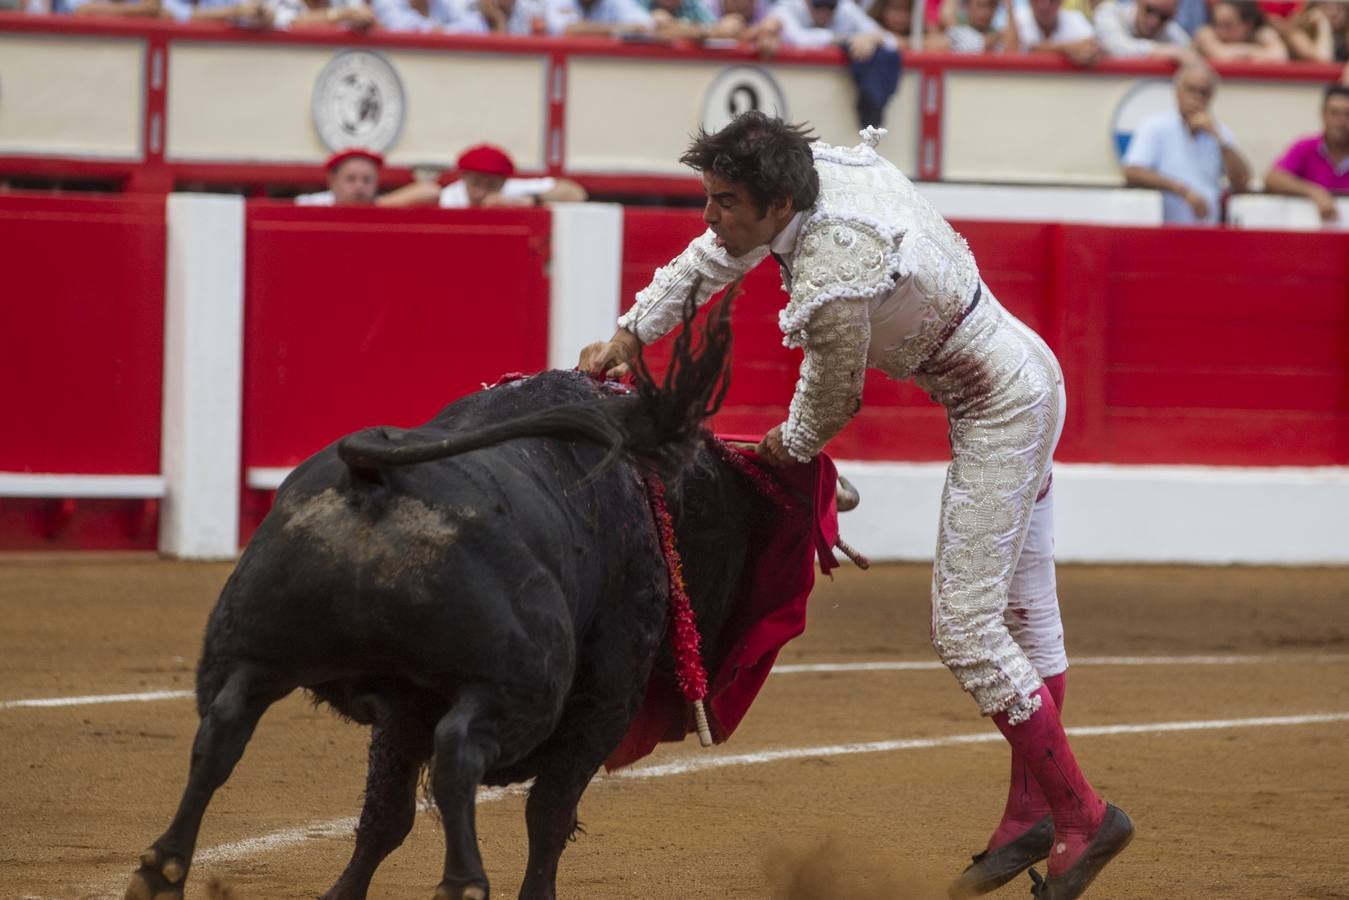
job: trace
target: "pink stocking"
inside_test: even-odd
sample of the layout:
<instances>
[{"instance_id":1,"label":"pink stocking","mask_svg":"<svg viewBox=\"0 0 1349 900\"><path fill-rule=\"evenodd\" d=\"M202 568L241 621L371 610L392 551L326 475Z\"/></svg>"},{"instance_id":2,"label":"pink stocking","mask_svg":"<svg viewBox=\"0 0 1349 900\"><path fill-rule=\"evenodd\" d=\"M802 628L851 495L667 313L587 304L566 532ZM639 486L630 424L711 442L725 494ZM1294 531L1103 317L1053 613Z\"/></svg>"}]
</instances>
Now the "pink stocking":
<instances>
[{"instance_id":1,"label":"pink stocking","mask_svg":"<svg viewBox=\"0 0 1349 900\"><path fill-rule=\"evenodd\" d=\"M1075 862L1100 825L1105 811L1105 804L1087 781L1076 762L1060 720L1059 711L1047 684L1037 692L1042 700L1041 707L1026 722L1011 726L1005 712L993 716L994 722L1030 771L1032 778L1040 787L1054 817L1055 842L1047 865L1050 875L1062 874Z\"/></svg>"},{"instance_id":2,"label":"pink stocking","mask_svg":"<svg viewBox=\"0 0 1349 900\"><path fill-rule=\"evenodd\" d=\"M1024 833L1051 812L1049 804L1035 779L1021 752L1013 745L1011 755L1011 769L1008 794L1004 811L1000 822L988 843L988 850L997 849ZM1066 689L1066 672L1044 678L1044 682L1056 707L1061 713Z\"/></svg>"}]
</instances>

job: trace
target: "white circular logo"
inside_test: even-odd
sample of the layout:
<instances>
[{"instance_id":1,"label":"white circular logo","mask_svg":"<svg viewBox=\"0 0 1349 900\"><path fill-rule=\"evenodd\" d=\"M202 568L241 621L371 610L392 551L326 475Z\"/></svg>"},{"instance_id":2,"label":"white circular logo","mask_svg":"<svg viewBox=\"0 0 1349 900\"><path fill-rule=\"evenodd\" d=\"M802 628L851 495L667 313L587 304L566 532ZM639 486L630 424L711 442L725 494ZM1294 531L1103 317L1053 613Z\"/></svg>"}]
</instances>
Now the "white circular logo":
<instances>
[{"instance_id":1,"label":"white circular logo","mask_svg":"<svg viewBox=\"0 0 1349 900\"><path fill-rule=\"evenodd\" d=\"M710 134L720 130L740 114L755 110L780 119L787 119L787 106L785 96L775 79L764 69L753 66L733 66L721 71L704 96L701 120L703 129Z\"/></svg>"},{"instance_id":2,"label":"white circular logo","mask_svg":"<svg viewBox=\"0 0 1349 900\"><path fill-rule=\"evenodd\" d=\"M1117 158L1122 159L1134 132L1142 121L1158 113L1176 109L1175 91L1172 81L1168 79L1147 79L1139 82L1129 89L1117 106L1113 115L1111 138Z\"/></svg>"},{"instance_id":3,"label":"white circular logo","mask_svg":"<svg viewBox=\"0 0 1349 900\"><path fill-rule=\"evenodd\" d=\"M315 127L322 142L332 153L351 147L359 147L383 153L396 141L401 131L405 110L404 94L400 79L393 67L381 54L363 50L347 50L335 55L320 72L314 88L312 110Z\"/></svg>"}]
</instances>

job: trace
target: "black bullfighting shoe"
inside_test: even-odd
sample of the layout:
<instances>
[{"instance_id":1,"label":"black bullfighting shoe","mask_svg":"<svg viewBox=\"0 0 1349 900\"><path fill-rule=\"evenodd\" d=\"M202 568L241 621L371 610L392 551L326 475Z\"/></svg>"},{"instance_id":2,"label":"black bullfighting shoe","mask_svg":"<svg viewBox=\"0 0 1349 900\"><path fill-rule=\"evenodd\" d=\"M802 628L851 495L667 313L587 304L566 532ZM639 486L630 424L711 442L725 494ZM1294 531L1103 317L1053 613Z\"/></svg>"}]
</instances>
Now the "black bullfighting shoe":
<instances>
[{"instance_id":1,"label":"black bullfighting shoe","mask_svg":"<svg viewBox=\"0 0 1349 900\"><path fill-rule=\"evenodd\" d=\"M1107 864L1127 846L1134 836L1134 827L1131 820L1124 811L1107 802L1107 809L1101 825L1096 834L1076 862L1065 872L1059 875L1041 878L1033 868L1030 872L1033 883L1032 894L1033 900L1074 900L1082 896L1092 881Z\"/></svg>"},{"instance_id":2,"label":"black bullfighting shoe","mask_svg":"<svg viewBox=\"0 0 1349 900\"><path fill-rule=\"evenodd\" d=\"M1006 844L994 850L987 850L972 857L972 863L948 888L948 896L954 900L979 896L991 892L1014 878L1034 864L1048 856L1053 844L1054 832L1052 816L1046 816L1026 831Z\"/></svg>"}]
</instances>

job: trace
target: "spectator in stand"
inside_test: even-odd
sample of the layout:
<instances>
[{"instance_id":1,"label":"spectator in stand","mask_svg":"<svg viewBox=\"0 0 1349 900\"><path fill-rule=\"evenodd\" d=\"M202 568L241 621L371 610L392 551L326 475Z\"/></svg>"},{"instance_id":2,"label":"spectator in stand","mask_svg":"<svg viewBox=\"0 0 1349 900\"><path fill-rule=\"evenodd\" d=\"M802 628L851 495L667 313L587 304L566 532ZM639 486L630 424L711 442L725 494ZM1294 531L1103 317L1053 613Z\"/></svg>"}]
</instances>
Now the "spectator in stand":
<instances>
[{"instance_id":1,"label":"spectator in stand","mask_svg":"<svg viewBox=\"0 0 1349 900\"><path fill-rule=\"evenodd\" d=\"M764 19L769 10L769 3L765 0L707 0L707 8L714 18L723 23L727 18L734 17L741 26L751 27L757 25Z\"/></svg>"},{"instance_id":2,"label":"spectator in stand","mask_svg":"<svg viewBox=\"0 0 1349 900\"><path fill-rule=\"evenodd\" d=\"M152 18L159 17L162 13L160 0L55 0L36 2L29 1L27 11L31 13L51 12L57 14L70 14L84 16L111 17L141 17ZM0 2L0 10L20 8L16 6L6 6Z\"/></svg>"},{"instance_id":3,"label":"spectator in stand","mask_svg":"<svg viewBox=\"0 0 1349 900\"><path fill-rule=\"evenodd\" d=\"M412 183L389 193L382 200L382 205L399 206L438 205L443 208L537 206L563 202L582 202L588 199L586 191L578 184L568 179L548 177L527 179L515 177L515 163L504 150L489 144L480 144L465 150L455 163L460 178L442 189L435 181Z\"/></svg>"},{"instance_id":4,"label":"spectator in stand","mask_svg":"<svg viewBox=\"0 0 1349 900\"><path fill-rule=\"evenodd\" d=\"M1326 88L1321 111L1323 130L1321 134L1303 138L1293 143L1279 160L1273 164L1264 179L1265 189L1271 193L1305 197L1315 204L1323 221L1332 222L1338 219L1334 194L1349 195L1349 84L1332 84Z\"/></svg>"},{"instance_id":5,"label":"spectator in stand","mask_svg":"<svg viewBox=\"0 0 1349 900\"><path fill-rule=\"evenodd\" d=\"M856 106L860 127L880 126L885 107L898 86L901 67L898 42L895 36L886 31L853 0L779 0L765 19L765 29L776 30L783 45L805 48L843 47L848 54L850 72L858 91Z\"/></svg>"},{"instance_id":6,"label":"spectator in stand","mask_svg":"<svg viewBox=\"0 0 1349 900\"><path fill-rule=\"evenodd\" d=\"M447 31L465 33L484 33L519 35L541 35L546 33L545 11L541 0L447 0L449 20L446 26Z\"/></svg>"},{"instance_id":7,"label":"spectator in stand","mask_svg":"<svg viewBox=\"0 0 1349 900\"><path fill-rule=\"evenodd\" d=\"M1216 223L1219 218L1221 179L1225 174L1232 191L1245 191L1250 177L1249 166L1237 147L1230 131L1214 119L1210 107L1218 85L1217 74L1203 61L1196 59L1182 64L1175 77L1177 110L1156 114L1140 123L1125 153L1123 161L1127 186L1163 191L1163 220L1168 223Z\"/></svg>"},{"instance_id":8,"label":"spectator in stand","mask_svg":"<svg viewBox=\"0 0 1349 900\"><path fill-rule=\"evenodd\" d=\"M1254 0L1218 0L1212 7L1212 23L1200 28L1195 36L1195 47L1204 56L1216 62L1241 61L1283 62L1288 60L1288 50L1278 33L1267 22L1263 12Z\"/></svg>"},{"instance_id":9,"label":"spectator in stand","mask_svg":"<svg viewBox=\"0 0 1349 900\"><path fill-rule=\"evenodd\" d=\"M898 48L902 50L909 49L913 23L914 0L873 0L868 10L870 17L885 31L894 37ZM927 49L937 49L926 42L926 37L923 45Z\"/></svg>"},{"instance_id":10,"label":"spectator in stand","mask_svg":"<svg viewBox=\"0 0 1349 900\"><path fill-rule=\"evenodd\" d=\"M1095 9L1094 20L1098 40L1106 56L1122 58L1156 58L1177 59L1188 58L1193 52L1190 48L1190 37L1182 27L1174 21L1180 0L1105 0Z\"/></svg>"},{"instance_id":11,"label":"spectator in stand","mask_svg":"<svg viewBox=\"0 0 1349 900\"><path fill-rule=\"evenodd\" d=\"M1014 8L1013 15L1021 52L1056 53L1078 65L1090 65L1098 59L1101 51L1092 24L1081 11L1062 9L1062 0L1030 0L1029 5Z\"/></svg>"},{"instance_id":12,"label":"spectator in stand","mask_svg":"<svg viewBox=\"0 0 1349 900\"><path fill-rule=\"evenodd\" d=\"M1292 59L1328 63L1349 61L1349 3L1344 0L1321 0L1309 3L1295 16L1288 19L1271 17L1270 24L1285 42Z\"/></svg>"},{"instance_id":13,"label":"spectator in stand","mask_svg":"<svg viewBox=\"0 0 1349 900\"><path fill-rule=\"evenodd\" d=\"M208 21L223 22L245 28L270 28L273 21L273 10L262 0L161 0L161 16L180 22L199 22Z\"/></svg>"},{"instance_id":14,"label":"spectator in stand","mask_svg":"<svg viewBox=\"0 0 1349 900\"><path fill-rule=\"evenodd\" d=\"M389 31L423 33L444 30L453 24L452 12L446 0L372 0L372 7L378 26Z\"/></svg>"},{"instance_id":15,"label":"spectator in stand","mask_svg":"<svg viewBox=\"0 0 1349 900\"><path fill-rule=\"evenodd\" d=\"M1183 28L1192 40L1198 29L1209 22L1209 7L1208 0L1179 0L1177 12L1174 21Z\"/></svg>"},{"instance_id":16,"label":"spectator in stand","mask_svg":"<svg viewBox=\"0 0 1349 900\"><path fill-rule=\"evenodd\" d=\"M773 54L780 44L777 31L771 28L765 28L763 24L769 9L767 0L708 0L707 7L717 22L707 31L706 38L732 39L750 45L765 56Z\"/></svg>"},{"instance_id":17,"label":"spectator in stand","mask_svg":"<svg viewBox=\"0 0 1349 900\"><path fill-rule=\"evenodd\" d=\"M943 49L958 53L990 53L1001 52L1014 53L1019 51L1017 28L1008 25L998 28L994 23L1000 5L999 0L965 0L962 12L958 13L956 23L947 28L943 39L935 37L931 46L925 41L924 48ZM1013 0L1004 0L1001 4L1008 21L1012 21Z\"/></svg>"},{"instance_id":18,"label":"spectator in stand","mask_svg":"<svg viewBox=\"0 0 1349 900\"><path fill-rule=\"evenodd\" d=\"M717 19L701 0L640 0L652 17L656 33L664 37L697 40L707 36L717 23Z\"/></svg>"},{"instance_id":19,"label":"spectator in stand","mask_svg":"<svg viewBox=\"0 0 1349 900\"><path fill-rule=\"evenodd\" d=\"M377 201L379 175L383 165L383 158L380 154L361 148L350 148L334 153L325 163L329 190L321 192L298 195L293 199L298 206L345 206L374 205Z\"/></svg>"},{"instance_id":20,"label":"spectator in stand","mask_svg":"<svg viewBox=\"0 0 1349 900\"><path fill-rule=\"evenodd\" d=\"M614 35L650 33L654 31L655 23L650 13L636 0L548 0L545 14L548 33L554 35Z\"/></svg>"},{"instance_id":21,"label":"spectator in stand","mask_svg":"<svg viewBox=\"0 0 1349 900\"><path fill-rule=\"evenodd\" d=\"M280 29L339 29L351 31L366 31L375 24L374 12L361 0L269 0L273 15L273 27Z\"/></svg>"}]
</instances>

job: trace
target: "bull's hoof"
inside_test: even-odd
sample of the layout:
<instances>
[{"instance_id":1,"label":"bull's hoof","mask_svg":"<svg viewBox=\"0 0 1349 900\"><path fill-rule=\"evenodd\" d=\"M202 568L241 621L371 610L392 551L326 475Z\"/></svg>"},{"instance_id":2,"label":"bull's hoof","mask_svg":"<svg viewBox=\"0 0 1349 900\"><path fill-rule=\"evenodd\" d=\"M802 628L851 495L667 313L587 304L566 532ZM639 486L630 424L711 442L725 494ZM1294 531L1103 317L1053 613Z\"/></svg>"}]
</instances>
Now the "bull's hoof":
<instances>
[{"instance_id":1,"label":"bull's hoof","mask_svg":"<svg viewBox=\"0 0 1349 900\"><path fill-rule=\"evenodd\" d=\"M443 882L438 887L434 896L433 900L489 900L489 889L484 885L471 884L463 885L455 885Z\"/></svg>"},{"instance_id":2,"label":"bull's hoof","mask_svg":"<svg viewBox=\"0 0 1349 900\"><path fill-rule=\"evenodd\" d=\"M165 855L159 848L151 847L140 855L141 867L133 874L123 900L183 900L183 882L188 868L182 859Z\"/></svg>"}]
</instances>

